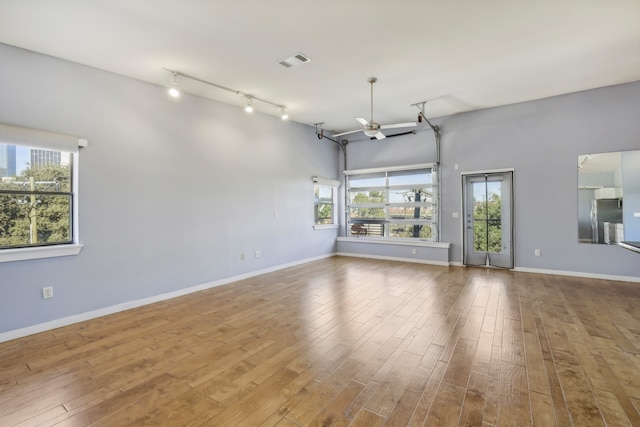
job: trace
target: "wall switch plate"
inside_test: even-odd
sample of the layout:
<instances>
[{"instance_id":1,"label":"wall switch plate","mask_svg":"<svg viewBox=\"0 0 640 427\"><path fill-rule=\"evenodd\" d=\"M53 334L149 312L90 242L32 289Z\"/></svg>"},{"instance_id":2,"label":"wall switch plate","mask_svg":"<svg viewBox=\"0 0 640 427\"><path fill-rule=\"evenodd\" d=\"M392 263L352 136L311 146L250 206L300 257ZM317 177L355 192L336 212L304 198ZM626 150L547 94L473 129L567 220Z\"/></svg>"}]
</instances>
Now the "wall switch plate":
<instances>
[{"instance_id":1,"label":"wall switch plate","mask_svg":"<svg viewBox=\"0 0 640 427\"><path fill-rule=\"evenodd\" d=\"M540 249L535 249L535 251L534 252L536 257L537 257L541 256L541 252Z\"/></svg>"},{"instance_id":2,"label":"wall switch plate","mask_svg":"<svg viewBox=\"0 0 640 427\"><path fill-rule=\"evenodd\" d=\"M417 249L413 248L415 249L412 249L412 253L413 255L417 254Z\"/></svg>"},{"instance_id":3,"label":"wall switch plate","mask_svg":"<svg viewBox=\"0 0 640 427\"><path fill-rule=\"evenodd\" d=\"M53 297L53 287L45 287L43 288L42 289L42 298L44 299L48 299Z\"/></svg>"},{"instance_id":4,"label":"wall switch plate","mask_svg":"<svg viewBox=\"0 0 640 427\"><path fill-rule=\"evenodd\" d=\"M634 217L640 218L640 212L634 212Z\"/></svg>"},{"instance_id":5,"label":"wall switch plate","mask_svg":"<svg viewBox=\"0 0 640 427\"><path fill-rule=\"evenodd\" d=\"M255 251L255 256L256 258L260 258L261 256L262 255L260 250L256 250L258 251Z\"/></svg>"},{"instance_id":6,"label":"wall switch plate","mask_svg":"<svg viewBox=\"0 0 640 427\"><path fill-rule=\"evenodd\" d=\"M452 212L452 218L459 218L459 213L457 212Z\"/></svg>"}]
</instances>

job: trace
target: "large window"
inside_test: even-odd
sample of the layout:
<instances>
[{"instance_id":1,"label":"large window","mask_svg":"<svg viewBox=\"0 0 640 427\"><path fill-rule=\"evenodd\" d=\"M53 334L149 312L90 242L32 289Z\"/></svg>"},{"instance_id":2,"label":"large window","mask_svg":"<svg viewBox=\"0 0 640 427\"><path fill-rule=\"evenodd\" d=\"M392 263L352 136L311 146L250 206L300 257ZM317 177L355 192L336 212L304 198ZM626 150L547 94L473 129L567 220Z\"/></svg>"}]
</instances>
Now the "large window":
<instances>
[{"instance_id":1,"label":"large window","mask_svg":"<svg viewBox=\"0 0 640 427\"><path fill-rule=\"evenodd\" d=\"M74 254L80 249L56 250L52 252L44 252L40 249L69 246L77 243L75 172L78 144L84 142L75 137L0 124L0 168L0 261L7 261ZM35 248L39 249L37 252L27 252Z\"/></svg>"},{"instance_id":2,"label":"large window","mask_svg":"<svg viewBox=\"0 0 640 427\"><path fill-rule=\"evenodd\" d=\"M418 165L402 168L390 168L386 170L362 170L346 171L347 179L347 213L347 228L349 235L357 237L397 238L435 241L437 237L436 199L434 180L431 165Z\"/></svg>"}]
</instances>

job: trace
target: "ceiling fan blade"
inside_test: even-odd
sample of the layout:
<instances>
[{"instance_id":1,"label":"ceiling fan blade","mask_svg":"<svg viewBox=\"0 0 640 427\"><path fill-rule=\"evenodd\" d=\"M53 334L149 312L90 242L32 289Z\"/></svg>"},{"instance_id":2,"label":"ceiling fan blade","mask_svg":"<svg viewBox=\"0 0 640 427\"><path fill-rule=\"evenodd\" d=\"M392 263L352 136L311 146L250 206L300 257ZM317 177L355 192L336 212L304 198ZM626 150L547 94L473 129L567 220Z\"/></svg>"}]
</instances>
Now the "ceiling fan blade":
<instances>
[{"instance_id":1,"label":"ceiling fan blade","mask_svg":"<svg viewBox=\"0 0 640 427\"><path fill-rule=\"evenodd\" d=\"M366 119L362 118L354 118L364 126L368 126L369 124L369 123Z\"/></svg>"},{"instance_id":2,"label":"ceiling fan blade","mask_svg":"<svg viewBox=\"0 0 640 427\"><path fill-rule=\"evenodd\" d=\"M357 129L359 130L354 130L340 133L336 134L333 134L332 137L336 137L341 136L358 132L360 132L363 130L361 129Z\"/></svg>"},{"instance_id":3,"label":"ceiling fan blade","mask_svg":"<svg viewBox=\"0 0 640 427\"><path fill-rule=\"evenodd\" d=\"M393 124L381 125L380 128L381 129L402 128L405 127L415 127L417 126L416 122L408 122L406 123L401 123Z\"/></svg>"},{"instance_id":4,"label":"ceiling fan blade","mask_svg":"<svg viewBox=\"0 0 640 427\"><path fill-rule=\"evenodd\" d=\"M375 136L378 140L381 140L386 138L386 137L383 133L379 131Z\"/></svg>"}]
</instances>

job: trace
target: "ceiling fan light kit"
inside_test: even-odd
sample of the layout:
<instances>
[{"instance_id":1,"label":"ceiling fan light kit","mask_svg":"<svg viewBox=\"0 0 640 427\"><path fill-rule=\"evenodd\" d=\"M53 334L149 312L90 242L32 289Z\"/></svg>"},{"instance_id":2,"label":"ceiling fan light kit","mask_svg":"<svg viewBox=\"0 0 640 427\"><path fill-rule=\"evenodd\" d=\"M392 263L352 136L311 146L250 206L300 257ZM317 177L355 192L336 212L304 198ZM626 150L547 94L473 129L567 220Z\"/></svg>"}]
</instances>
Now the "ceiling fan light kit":
<instances>
[{"instance_id":1,"label":"ceiling fan light kit","mask_svg":"<svg viewBox=\"0 0 640 427\"><path fill-rule=\"evenodd\" d=\"M368 81L370 85L371 103L370 120L368 121L363 118L354 118L363 125L362 129L333 134L333 137L336 137L358 132L362 131L367 137L374 137L379 140L385 139L386 137L382 131L382 129L413 127L418 125L414 122L399 123L393 124L381 125L373 120L373 86L377 81L377 77L370 77Z\"/></svg>"}]
</instances>

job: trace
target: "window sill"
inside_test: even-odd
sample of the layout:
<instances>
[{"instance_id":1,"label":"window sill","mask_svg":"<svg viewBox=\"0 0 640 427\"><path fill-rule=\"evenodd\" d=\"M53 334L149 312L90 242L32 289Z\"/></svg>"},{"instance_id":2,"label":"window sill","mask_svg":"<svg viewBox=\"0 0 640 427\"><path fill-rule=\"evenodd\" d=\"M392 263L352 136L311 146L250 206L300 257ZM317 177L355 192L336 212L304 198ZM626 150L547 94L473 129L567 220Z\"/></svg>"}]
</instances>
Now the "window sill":
<instances>
[{"instance_id":1,"label":"window sill","mask_svg":"<svg viewBox=\"0 0 640 427\"><path fill-rule=\"evenodd\" d=\"M387 239L371 237L338 237L337 240L345 242L356 243L376 244L389 245L414 246L448 249L450 247L450 243L440 242L434 242L417 239L413 240Z\"/></svg>"},{"instance_id":2,"label":"window sill","mask_svg":"<svg viewBox=\"0 0 640 427\"><path fill-rule=\"evenodd\" d=\"M65 256L78 255L83 247L81 244L67 244L61 245L29 248L7 249L0 250L0 263L7 262L30 260Z\"/></svg>"},{"instance_id":3,"label":"window sill","mask_svg":"<svg viewBox=\"0 0 640 427\"><path fill-rule=\"evenodd\" d=\"M313 226L314 230L333 229L337 229L339 226L336 224L318 224L320 225L315 225Z\"/></svg>"}]
</instances>

